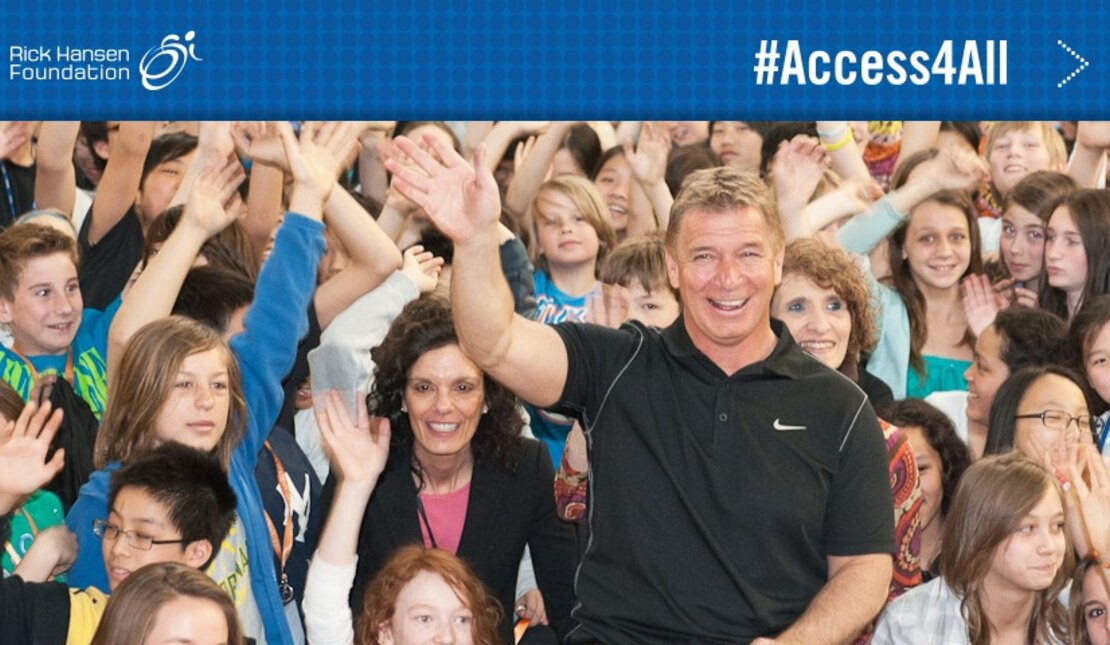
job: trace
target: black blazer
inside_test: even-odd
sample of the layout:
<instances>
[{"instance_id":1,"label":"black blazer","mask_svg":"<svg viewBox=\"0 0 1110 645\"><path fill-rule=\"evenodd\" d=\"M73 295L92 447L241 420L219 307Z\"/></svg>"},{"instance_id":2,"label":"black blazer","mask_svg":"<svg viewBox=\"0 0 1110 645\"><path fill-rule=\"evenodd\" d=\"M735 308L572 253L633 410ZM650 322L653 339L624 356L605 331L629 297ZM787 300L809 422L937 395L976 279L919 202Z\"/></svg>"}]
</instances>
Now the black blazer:
<instances>
[{"instance_id":1,"label":"black blazer","mask_svg":"<svg viewBox=\"0 0 1110 645\"><path fill-rule=\"evenodd\" d=\"M548 619L562 640L573 625L569 616L573 601L574 553L575 547L573 529L556 517L553 494L554 473L546 447L534 440L522 439L519 446L516 472L511 473L483 458L475 461L470 487L466 518L457 554L470 565L502 607L501 635L504 642L512 643L512 618L518 568L526 543L529 547L539 589L543 595ZM399 546L423 542L418 516L416 487L410 469L411 451L393 454L376 486L363 519L357 550L359 558L351 599L352 611L359 616L364 591L371 580Z\"/></svg>"}]
</instances>

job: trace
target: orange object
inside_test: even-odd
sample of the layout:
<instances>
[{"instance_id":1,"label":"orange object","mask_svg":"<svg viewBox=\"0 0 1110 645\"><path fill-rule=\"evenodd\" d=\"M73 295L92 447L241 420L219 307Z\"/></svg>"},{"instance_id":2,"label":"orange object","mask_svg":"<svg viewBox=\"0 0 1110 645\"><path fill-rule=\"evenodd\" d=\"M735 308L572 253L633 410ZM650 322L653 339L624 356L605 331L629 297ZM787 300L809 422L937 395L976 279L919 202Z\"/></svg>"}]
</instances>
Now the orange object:
<instances>
[{"instance_id":1,"label":"orange object","mask_svg":"<svg viewBox=\"0 0 1110 645\"><path fill-rule=\"evenodd\" d=\"M525 632L530 627L530 622L528 618L520 618L517 622L514 628L514 643L519 643Z\"/></svg>"}]
</instances>

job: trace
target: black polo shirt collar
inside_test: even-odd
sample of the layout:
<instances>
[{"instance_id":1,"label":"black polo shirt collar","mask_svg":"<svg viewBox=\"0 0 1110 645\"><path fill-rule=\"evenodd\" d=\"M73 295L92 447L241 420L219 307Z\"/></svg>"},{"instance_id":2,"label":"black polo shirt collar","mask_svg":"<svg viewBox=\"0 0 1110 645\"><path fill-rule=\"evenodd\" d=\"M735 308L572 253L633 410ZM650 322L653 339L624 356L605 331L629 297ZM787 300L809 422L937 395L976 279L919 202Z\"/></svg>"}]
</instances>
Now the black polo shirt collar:
<instances>
[{"instance_id":1,"label":"black polo shirt collar","mask_svg":"<svg viewBox=\"0 0 1110 645\"><path fill-rule=\"evenodd\" d=\"M811 359L796 345L784 323L772 318L770 322L772 330L777 339L775 347L765 360L743 368L737 374L751 374L754 369L762 373L771 373L794 379L800 378L808 372ZM680 314L674 323L662 332L663 341L668 351L677 358L699 357L708 362L713 362L695 346L685 327L684 316Z\"/></svg>"}]
</instances>

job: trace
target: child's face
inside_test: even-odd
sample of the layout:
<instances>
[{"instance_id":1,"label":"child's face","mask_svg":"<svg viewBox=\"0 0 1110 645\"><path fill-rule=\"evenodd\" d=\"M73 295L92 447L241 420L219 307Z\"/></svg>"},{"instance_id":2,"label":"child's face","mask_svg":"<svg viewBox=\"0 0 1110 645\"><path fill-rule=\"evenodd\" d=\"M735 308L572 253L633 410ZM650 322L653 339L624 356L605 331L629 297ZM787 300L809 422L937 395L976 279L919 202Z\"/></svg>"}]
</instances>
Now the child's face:
<instances>
[{"instance_id":1,"label":"child's face","mask_svg":"<svg viewBox=\"0 0 1110 645\"><path fill-rule=\"evenodd\" d=\"M608 160L598 173L594 182L609 207L614 230L621 231L627 228L631 205L630 193L633 180L631 168L623 155L615 155Z\"/></svg>"},{"instance_id":2,"label":"child's face","mask_svg":"<svg viewBox=\"0 0 1110 645\"><path fill-rule=\"evenodd\" d=\"M207 541L199 541L188 545L180 543L153 544L149 550L138 549L130 544L124 532L129 532L134 536L144 536L157 540L179 540L181 535L170 519L166 507L157 501L143 488L128 486L118 491L106 522L121 531L113 541L102 537L102 555L112 592L130 574L148 563L177 562L197 569L206 562L211 552L211 547Z\"/></svg>"},{"instance_id":3,"label":"child's face","mask_svg":"<svg viewBox=\"0 0 1110 645\"><path fill-rule=\"evenodd\" d=\"M203 598L180 596L163 605L159 610L153 629L144 641L143 645L166 645L187 643L193 645L227 645L229 638L229 629L224 612L214 601Z\"/></svg>"},{"instance_id":4,"label":"child's face","mask_svg":"<svg viewBox=\"0 0 1110 645\"><path fill-rule=\"evenodd\" d=\"M15 349L26 355L64 354L72 343L81 323L83 303L79 287L76 268L69 256L63 252L29 259L25 262L11 301L0 296L0 321L9 325L13 336Z\"/></svg>"},{"instance_id":5,"label":"child's face","mask_svg":"<svg viewBox=\"0 0 1110 645\"><path fill-rule=\"evenodd\" d=\"M992 590L997 593L1042 591L1051 585L1062 563L1067 545L1064 530L1064 515L1062 501L1054 488L1049 488L1028 515L1023 518L1014 532L996 548L992 566L986 577L984 590Z\"/></svg>"},{"instance_id":6,"label":"child's face","mask_svg":"<svg viewBox=\"0 0 1110 645\"><path fill-rule=\"evenodd\" d=\"M537 239L541 250L551 267L570 267L596 263L600 242L596 231L570 198L557 190L546 190L537 196L537 219L535 223L537 230Z\"/></svg>"},{"instance_id":7,"label":"child's face","mask_svg":"<svg viewBox=\"0 0 1110 645\"><path fill-rule=\"evenodd\" d=\"M404 586L398 595L391 621L379 628L378 641L384 645L412 645L430 643L450 642L459 645L468 645L473 642L473 614L443 577L430 571L422 571Z\"/></svg>"},{"instance_id":8,"label":"child's face","mask_svg":"<svg viewBox=\"0 0 1110 645\"><path fill-rule=\"evenodd\" d=\"M1014 204L1004 213L1000 249L1005 263L1011 274L1016 280L1027 282L1038 279L1043 271L1045 224L1040 218L1020 205Z\"/></svg>"},{"instance_id":9,"label":"child's face","mask_svg":"<svg viewBox=\"0 0 1110 645\"><path fill-rule=\"evenodd\" d=\"M1084 369L1091 385L1103 401L1110 401L1110 323L1104 323L1094 338L1084 356Z\"/></svg>"},{"instance_id":10,"label":"child's face","mask_svg":"<svg viewBox=\"0 0 1110 645\"><path fill-rule=\"evenodd\" d=\"M960 279L967 270L970 262L971 246L967 219L960 209L935 202L925 202L913 210L906 235L904 247L904 255L914 280L919 286L937 290L943 290L957 287Z\"/></svg>"},{"instance_id":11,"label":"child's face","mask_svg":"<svg viewBox=\"0 0 1110 645\"><path fill-rule=\"evenodd\" d=\"M911 447L918 467L922 501L920 516L920 523L921 529L928 528L937 516L943 503L943 486L942 475L943 463L939 455L928 442L921 428L914 426L902 428L903 433Z\"/></svg>"},{"instance_id":12,"label":"child's face","mask_svg":"<svg viewBox=\"0 0 1110 645\"><path fill-rule=\"evenodd\" d=\"M154 167L146 177L141 186L137 196L137 212L141 220L145 223L151 222L168 207L179 187L187 169L196 152L192 151L186 155L160 163Z\"/></svg>"},{"instance_id":13,"label":"child's face","mask_svg":"<svg viewBox=\"0 0 1110 645\"><path fill-rule=\"evenodd\" d=\"M710 137L710 147L720 158L723 163L741 170L747 170L758 171L761 159L762 136L744 122L718 121L713 123L713 128Z\"/></svg>"},{"instance_id":14,"label":"child's face","mask_svg":"<svg viewBox=\"0 0 1110 645\"><path fill-rule=\"evenodd\" d=\"M1054 211L1049 221L1046 234L1045 259L1048 284L1069 293L1081 292L1087 283L1088 275L1088 259L1082 237L1067 206L1061 206Z\"/></svg>"},{"instance_id":15,"label":"child's face","mask_svg":"<svg viewBox=\"0 0 1110 645\"><path fill-rule=\"evenodd\" d=\"M1107 616L1107 611L1110 606L1110 596L1098 566L1094 566L1088 570L1084 576L1083 585L1083 600L1082 613L1089 640L1092 645L1110 645L1110 623Z\"/></svg>"},{"instance_id":16,"label":"child's face","mask_svg":"<svg viewBox=\"0 0 1110 645\"><path fill-rule=\"evenodd\" d=\"M156 424L156 435L159 443L173 441L211 453L219 443L226 429L230 403L228 371L224 351L218 347L186 357L173 381L173 385L159 412Z\"/></svg>"},{"instance_id":17,"label":"child's face","mask_svg":"<svg viewBox=\"0 0 1110 645\"><path fill-rule=\"evenodd\" d=\"M991 180L1002 196L1008 195L1010 190L1023 178L1033 171L1052 169L1050 154L1038 128L1031 127L1026 129L1009 132L997 139L988 154Z\"/></svg>"},{"instance_id":18,"label":"child's face","mask_svg":"<svg viewBox=\"0 0 1110 645\"><path fill-rule=\"evenodd\" d=\"M681 309L678 301L670 290L662 287L654 289L647 289L639 280L633 279L628 289L628 319L638 321L644 324L660 328L669 327L677 318Z\"/></svg>"}]
</instances>

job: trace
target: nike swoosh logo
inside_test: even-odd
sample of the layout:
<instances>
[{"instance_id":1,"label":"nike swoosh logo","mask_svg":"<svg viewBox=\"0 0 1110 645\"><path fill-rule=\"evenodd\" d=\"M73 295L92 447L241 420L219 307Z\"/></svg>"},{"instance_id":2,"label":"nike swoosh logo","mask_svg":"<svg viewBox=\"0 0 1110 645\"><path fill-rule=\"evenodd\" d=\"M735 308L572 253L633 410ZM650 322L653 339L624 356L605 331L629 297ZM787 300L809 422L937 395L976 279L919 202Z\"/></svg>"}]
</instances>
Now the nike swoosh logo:
<instances>
[{"instance_id":1,"label":"nike swoosh logo","mask_svg":"<svg viewBox=\"0 0 1110 645\"><path fill-rule=\"evenodd\" d=\"M776 418L773 423L773 428L777 431L790 431L807 430L806 426L794 425L785 425L780 422L780 419Z\"/></svg>"}]
</instances>

